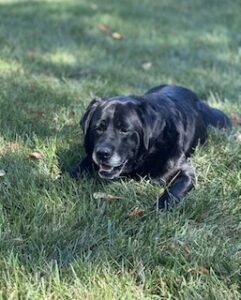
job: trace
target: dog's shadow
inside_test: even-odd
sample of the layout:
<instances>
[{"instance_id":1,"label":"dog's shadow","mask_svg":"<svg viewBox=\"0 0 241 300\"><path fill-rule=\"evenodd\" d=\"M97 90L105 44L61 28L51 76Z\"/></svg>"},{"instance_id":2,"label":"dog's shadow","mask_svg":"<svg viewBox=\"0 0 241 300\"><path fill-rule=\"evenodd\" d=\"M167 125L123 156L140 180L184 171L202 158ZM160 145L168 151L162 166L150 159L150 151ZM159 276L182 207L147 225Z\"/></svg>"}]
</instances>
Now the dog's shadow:
<instances>
[{"instance_id":1,"label":"dog's shadow","mask_svg":"<svg viewBox=\"0 0 241 300\"><path fill-rule=\"evenodd\" d=\"M56 151L56 155L58 160L59 170L60 168L60 173L63 174L69 173L72 168L79 162L83 159L85 155L83 147L82 147L81 143L73 143L75 144L71 144L70 148L66 149L60 149Z\"/></svg>"}]
</instances>

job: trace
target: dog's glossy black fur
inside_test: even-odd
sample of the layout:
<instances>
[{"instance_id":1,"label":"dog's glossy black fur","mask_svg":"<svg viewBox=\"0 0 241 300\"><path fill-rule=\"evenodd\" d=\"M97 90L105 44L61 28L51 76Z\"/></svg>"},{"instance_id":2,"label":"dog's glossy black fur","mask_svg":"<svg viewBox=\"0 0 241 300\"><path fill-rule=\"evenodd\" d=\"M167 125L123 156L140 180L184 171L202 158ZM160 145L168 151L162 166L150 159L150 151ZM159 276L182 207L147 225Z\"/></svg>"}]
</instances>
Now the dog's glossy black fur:
<instances>
[{"instance_id":1,"label":"dog's glossy black fur","mask_svg":"<svg viewBox=\"0 0 241 300\"><path fill-rule=\"evenodd\" d=\"M89 105L81 121L81 125L84 131L86 156L71 172L72 177L77 177L86 172L97 171L100 177L108 179L117 178L124 175L129 175L133 177L137 175L150 177L161 184L165 184L166 189L158 202L158 208L171 207L179 201L181 197L193 187L194 179L194 171L187 158L198 144L205 142L208 125L220 128L227 127L230 123L228 117L222 112L209 106L198 98L196 94L186 88L173 85L161 85L151 89L142 96L118 96L105 99L94 98Z\"/></svg>"}]
</instances>

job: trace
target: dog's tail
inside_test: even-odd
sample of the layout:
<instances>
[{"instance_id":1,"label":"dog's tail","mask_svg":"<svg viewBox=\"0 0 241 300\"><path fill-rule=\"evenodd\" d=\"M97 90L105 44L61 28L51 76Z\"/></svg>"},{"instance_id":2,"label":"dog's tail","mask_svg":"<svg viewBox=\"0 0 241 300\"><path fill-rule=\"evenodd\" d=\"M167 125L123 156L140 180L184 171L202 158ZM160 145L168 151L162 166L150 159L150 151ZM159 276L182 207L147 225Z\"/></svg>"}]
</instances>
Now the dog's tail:
<instances>
[{"instance_id":1,"label":"dog's tail","mask_svg":"<svg viewBox=\"0 0 241 300\"><path fill-rule=\"evenodd\" d=\"M206 103L202 102L204 101L199 101L201 102L198 102L198 108L201 113L202 113L203 117L204 120L207 126L210 125L214 127L221 128L225 128L231 126L231 122L227 115L221 111L217 109L211 107Z\"/></svg>"}]
</instances>

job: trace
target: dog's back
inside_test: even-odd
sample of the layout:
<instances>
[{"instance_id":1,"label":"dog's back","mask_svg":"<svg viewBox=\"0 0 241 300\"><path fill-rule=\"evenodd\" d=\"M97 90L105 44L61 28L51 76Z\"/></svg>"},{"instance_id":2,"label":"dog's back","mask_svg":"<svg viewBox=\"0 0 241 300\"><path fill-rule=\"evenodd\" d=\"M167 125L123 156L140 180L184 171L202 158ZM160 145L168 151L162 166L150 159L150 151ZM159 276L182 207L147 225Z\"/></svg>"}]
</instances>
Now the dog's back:
<instances>
[{"instance_id":1,"label":"dog's back","mask_svg":"<svg viewBox=\"0 0 241 300\"><path fill-rule=\"evenodd\" d=\"M211 107L206 103L200 100L196 94L190 90L184 87L173 85L161 85L152 88L145 93L145 95L158 94L160 98L165 97L177 104L185 105L190 108L194 109L201 114L203 120L207 126L212 125L210 126L221 128L227 127L231 125L229 118L221 111L217 109Z\"/></svg>"}]
</instances>

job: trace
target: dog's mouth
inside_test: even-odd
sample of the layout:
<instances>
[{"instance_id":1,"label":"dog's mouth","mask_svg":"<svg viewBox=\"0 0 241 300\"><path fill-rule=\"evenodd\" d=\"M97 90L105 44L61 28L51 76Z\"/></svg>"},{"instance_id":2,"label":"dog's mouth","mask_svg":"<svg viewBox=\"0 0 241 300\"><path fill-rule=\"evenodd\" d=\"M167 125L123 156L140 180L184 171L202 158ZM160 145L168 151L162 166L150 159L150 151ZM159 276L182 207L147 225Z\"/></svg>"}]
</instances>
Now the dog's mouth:
<instances>
[{"instance_id":1,"label":"dog's mouth","mask_svg":"<svg viewBox=\"0 0 241 300\"><path fill-rule=\"evenodd\" d=\"M105 164L99 164L99 169L98 173L101 178L109 179L113 179L119 176L123 170L127 161L124 161L123 163L117 166L112 166Z\"/></svg>"}]
</instances>

